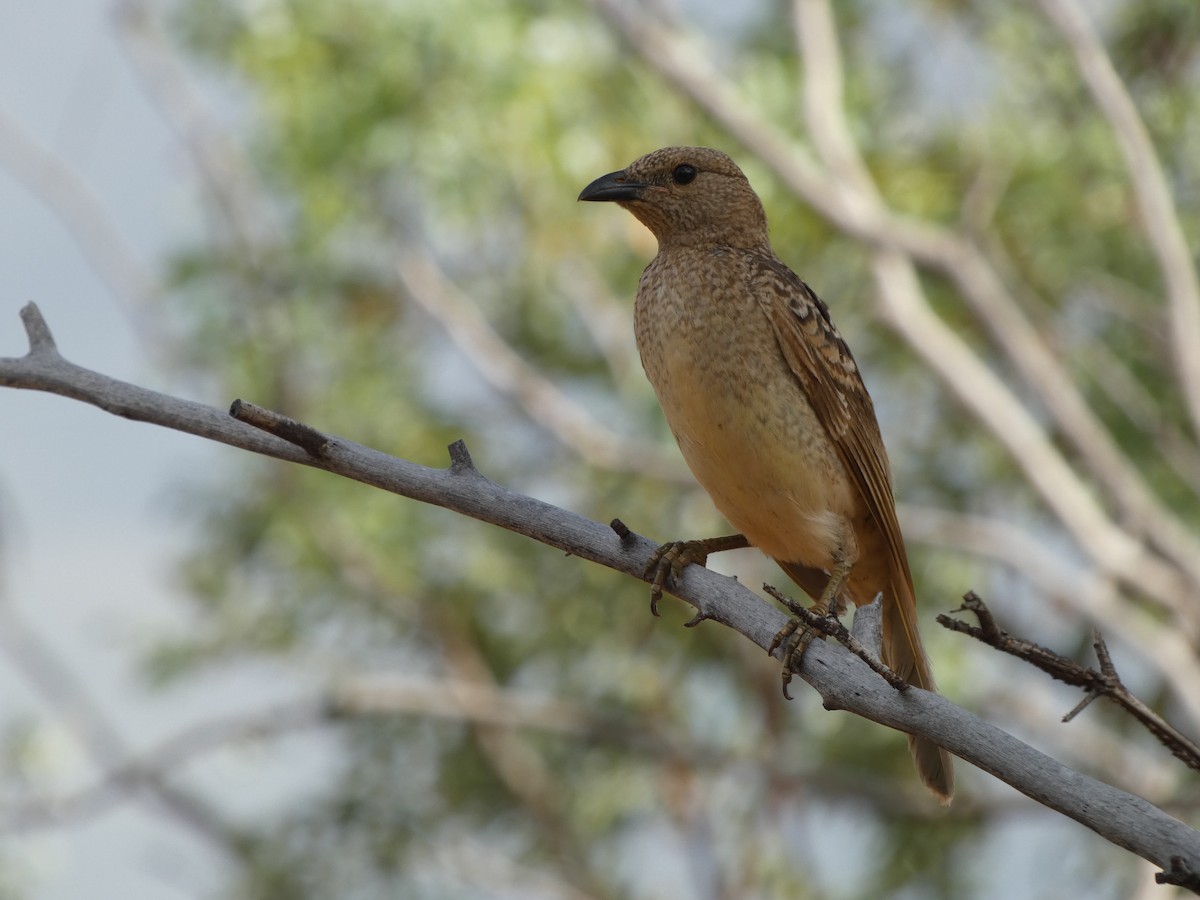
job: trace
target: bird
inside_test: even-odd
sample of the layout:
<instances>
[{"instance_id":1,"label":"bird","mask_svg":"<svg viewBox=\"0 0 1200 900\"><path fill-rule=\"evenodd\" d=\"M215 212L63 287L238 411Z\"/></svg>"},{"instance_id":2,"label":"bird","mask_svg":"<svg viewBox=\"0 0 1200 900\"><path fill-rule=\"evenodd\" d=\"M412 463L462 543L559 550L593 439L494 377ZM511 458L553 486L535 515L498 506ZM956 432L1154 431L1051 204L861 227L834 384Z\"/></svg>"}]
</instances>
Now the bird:
<instances>
[{"instance_id":1,"label":"bird","mask_svg":"<svg viewBox=\"0 0 1200 900\"><path fill-rule=\"evenodd\" d=\"M588 183L578 200L614 202L634 215L658 239L657 253L639 278L634 311L635 336L641 361L672 433L691 472L738 535L666 543L651 560L658 592L669 569L675 576L689 563L705 564L709 553L750 545L767 555L815 601L813 612L835 614L883 595L883 662L908 683L932 692L937 690L916 624L916 599L905 545L896 514L889 464L873 404L856 363L825 302L773 252L764 207L740 167L723 151L702 147L666 147ZM955 790L950 754L928 738L908 735L919 778L945 806Z\"/></svg>"}]
</instances>

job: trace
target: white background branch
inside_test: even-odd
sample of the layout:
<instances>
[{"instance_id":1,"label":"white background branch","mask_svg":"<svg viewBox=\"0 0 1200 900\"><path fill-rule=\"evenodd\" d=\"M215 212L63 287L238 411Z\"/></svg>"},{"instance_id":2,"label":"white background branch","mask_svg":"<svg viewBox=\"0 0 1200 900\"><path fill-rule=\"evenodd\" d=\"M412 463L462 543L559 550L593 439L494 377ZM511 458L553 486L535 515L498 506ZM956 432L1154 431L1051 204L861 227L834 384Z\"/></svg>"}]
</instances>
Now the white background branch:
<instances>
[{"instance_id":1,"label":"white background branch","mask_svg":"<svg viewBox=\"0 0 1200 900\"><path fill-rule=\"evenodd\" d=\"M669 481L690 481L676 455L668 455L659 445L620 435L602 424L529 363L500 336L483 315L482 311L446 276L428 250L410 245L399 250L395 271L403 290L435 320L474 368L496 389L513 398L531 419L593 466L620 471L635 471Z\"/></svg>"},{"instance_id":2,"label":"white background branch","mask_svg":"<svg viewBox=\"0 0 1200 900\"><path fill-rule=\"evenodd\" d=\"M1073 0L1040 0L1041 5L1074 55L1081 74L1100 111L1108 121L1125 161L1148 240L1158 261L1167 295L1171 338L1179 384L1182 388L1194 430L1200 437L1200 281L1160 161L1136 107L1084 10Z\"/></svg>"}]
</instances>

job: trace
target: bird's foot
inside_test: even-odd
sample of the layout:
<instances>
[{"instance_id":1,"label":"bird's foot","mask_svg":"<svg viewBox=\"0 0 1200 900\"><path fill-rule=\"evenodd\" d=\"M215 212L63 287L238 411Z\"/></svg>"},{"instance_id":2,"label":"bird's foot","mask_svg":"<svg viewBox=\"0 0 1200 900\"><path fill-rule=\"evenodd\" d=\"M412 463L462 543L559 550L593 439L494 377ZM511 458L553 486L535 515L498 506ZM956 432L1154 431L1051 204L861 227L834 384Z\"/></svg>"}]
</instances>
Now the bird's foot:
<instances>
[{"instance_id":1,"label":"bird's foot","mask_svg":"<svg viewBox=\"0 0 1200 900\"><path fill-rule=\"evenodd\" d=\"M770 656L780 647L784 646L782 678L782 690L785 698L792 699L787 688L793 676L799 670L805 650L815 637L832 637L860 659L898 691L907 690L909 686L899 675L877 657L878 647L873 652L862 644L839 619L836 606L820 600L809 609L769 585L764 584L764 589L792 612L793 616L775 636L767 651Z\"/></svg>"},{"instance_id":2,"label":"bird's foot","mask_svg":"<svg viewBox=\"0 0 1200 900\"><path fill-rule=\"evenodd\" d=\"M658 604L669 577L672 581L678 579L687 565L695 563L705 567L709 554L726 550L743 548L749 546L744 536L739 534L706 539L667 542L656 549L645 566L643 577L649 579L652 575L650 608L655 617L659 615Z\"/></svg>"},{"instance_id":3,"label":"bird's foot","mask_svg":"<svg viewBox=\"0 0 1200 900\"><path fill-rule=\"evenodd\" d=\"M835 605L820 600L810 608L806 607L769 585L764 584L764 589L789 609L793 616L774 637L768 649L768 654L773 655L779 648L783 647L782 692L786 699L792 699L788 689L793 676L800 668L804 654L814 638L827 636L845 630L838 619Z\"/></svg>"},{"instance_id":4,"label":"bird's foot","mask_svg":"<svg viewBox=\"0 0 1200 900\"><path fill-rule=\"evenodd\" d=\"M651 556L644 570L644 577L649 578L653 573L650 608L653 615L659 616L658 605L669 576L673 580L678 579L686 566L693 563L706 566L708 551L703 548L703 541L692 541L674 541L666 543L657 548Z\"/></svg>"}]
</instances>

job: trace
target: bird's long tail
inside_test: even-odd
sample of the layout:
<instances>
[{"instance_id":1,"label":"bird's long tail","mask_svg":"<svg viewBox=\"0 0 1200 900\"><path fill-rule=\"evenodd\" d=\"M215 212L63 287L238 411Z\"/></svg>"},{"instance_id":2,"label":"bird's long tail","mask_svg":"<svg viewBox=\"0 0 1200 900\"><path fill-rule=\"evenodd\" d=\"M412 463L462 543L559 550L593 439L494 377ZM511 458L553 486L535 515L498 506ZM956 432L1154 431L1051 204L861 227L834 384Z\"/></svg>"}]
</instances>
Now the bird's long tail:
<instances>
[{"instance_id":1,"label":"bird's long tail","mask_svg":"<svg viewBox=\"0 0 1200 900\"><path fill-rule=\"evenodd\" d=\"M916 627L915 610L915 594L905 568L902 564L899 575L892 578L890 596L884 596L882 661L911 685L933 692L937 690L928 660ZM942 805L949 805L955 792L951 755L935 743L926 738L909 735L909 746L921 781L935 794ZM829 577L825 572L796 563L776 561L787 574L813 598L820 596Z\"/></svg>"},{"instance_id":2,"label":"bird's long tail","mask_svg":"<svg viewBox=\"0 0 1200 900\"><path fill-rule=\"evenodd\" d=\"M893 582L893 602L885 602L883 612L883 662L910 684L935 693L937 689L915 622L915 602L911 586ZM953 769L950 754L928 738L909 735L909 746L921 781L936 795L942 805L949 805L954 793Z\"/></svg>"}]
</instances>

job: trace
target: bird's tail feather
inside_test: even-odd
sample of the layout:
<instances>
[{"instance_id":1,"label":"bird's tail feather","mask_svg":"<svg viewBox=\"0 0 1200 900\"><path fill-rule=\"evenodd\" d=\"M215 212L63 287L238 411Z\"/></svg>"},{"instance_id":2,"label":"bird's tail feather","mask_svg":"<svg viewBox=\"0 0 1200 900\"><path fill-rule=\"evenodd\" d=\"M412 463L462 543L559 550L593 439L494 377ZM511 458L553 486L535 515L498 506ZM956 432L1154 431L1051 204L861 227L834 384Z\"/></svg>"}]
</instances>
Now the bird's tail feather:
<instances>
[{"instance_id":1,"label":"bird's tail feather","mask_svg":"<svg viewBox=\"0 0 1200 900\"><path fill-rule=\"evenodd\" d=\"M911 587L893 582L892 587L895 592L893 602L884 604L883 617L883 662L910 684L931 692L937 692L929 661L925 653L915 622L915 603ZM942 805L949 805L953 797L954 787L953 769L950 754L928 738L909 735L909 746L920 778L927 788L936 795Z\"/></svg>"},{"instance_id":2,"label":"bird's tail feather","mask_svg":"<svg viewBox=\"0 0 1200 900\"><path fill-rule=\"evenodd\" d=\"M891 586L892 597L885 597L883 613L883 662L910 684L935 693L937 689L915 622L915 594L906 574L902 572L898 580L894 577ZM954 790L953 766L950 754L935 743L926 738L908 735L909 747L920 779L943 805L950 805ZM776 561L787 574L814 599L820 596L828 580L827 572L797 563Z\"/></svg>"}]
</instances>

